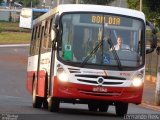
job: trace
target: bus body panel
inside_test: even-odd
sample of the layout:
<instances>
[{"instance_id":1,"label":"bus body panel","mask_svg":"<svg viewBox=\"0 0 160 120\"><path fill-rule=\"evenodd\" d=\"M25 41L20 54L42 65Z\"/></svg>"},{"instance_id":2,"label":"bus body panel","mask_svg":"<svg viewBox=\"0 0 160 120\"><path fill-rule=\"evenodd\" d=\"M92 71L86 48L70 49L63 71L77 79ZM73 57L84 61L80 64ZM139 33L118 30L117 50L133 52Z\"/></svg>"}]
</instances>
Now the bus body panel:
<instances>
[{"instance_id":1,"label":"bus body panel","mask_svg":"<svg viewBox=\"0 0 160 120\"><path fill-rule=\"evenodd\" d=\"M50 66L51 52L46 53L42 54L41 55L40 66L39 71L37 76L37 72L38 60L38 55L34 56L30 56L28 60L27 77L27 88L30 92L32 95L32 89L34 80L37 80L37 86L38 84L37 91L37 95L41 96L39 97L44 97L45 95L45 84L46 76L47 72L49 75L50 70L49 72L50 69L49 68Z\"/></svg>"},{"instance_id":2,"label":"bus body panel","mask_svg":"<svg viewBox=\"0 0 160 120\"><path fill-rule=\"evenodd\" d=\"M29 71L31 72L27 72L27 84L26 85L28 86L26 86L30 94L32 94L33 82L33 80L36 74L35 71Z\"/></svg>"},{"instance_id":3,"label":"bus body panel","mask_svg":"<svg viewBox=\"0 0 160 120\"><path fill-rule=\"evenodd\" d=\"M38 89L37 93L40 97L44 97L45 95L45 80L46 72L44 70L40 70L38 76Z\"/></svg>"}]
</instances>

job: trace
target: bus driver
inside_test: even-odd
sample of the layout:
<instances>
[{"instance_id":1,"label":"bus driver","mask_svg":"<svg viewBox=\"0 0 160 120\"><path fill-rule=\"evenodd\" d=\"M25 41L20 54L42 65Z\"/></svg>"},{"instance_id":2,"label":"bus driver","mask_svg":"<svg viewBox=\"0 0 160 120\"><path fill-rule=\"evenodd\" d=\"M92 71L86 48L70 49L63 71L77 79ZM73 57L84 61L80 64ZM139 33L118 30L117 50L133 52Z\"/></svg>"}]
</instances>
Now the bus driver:
<instances>
[{"instance_id":1,"label":"bus driver","mask_svg":"<svg viewBox=\"0 0 160 120\"><path fill-rule=\"evenodd\" d=\"M123 45L123 40L121 36L118 36L117 40L117 44L115 45L114 46L115 50L130 50L130 47L128 45L124 44ZM112 50L112 49L111 48L111 50Z\"/></svg>"}]
</instances>

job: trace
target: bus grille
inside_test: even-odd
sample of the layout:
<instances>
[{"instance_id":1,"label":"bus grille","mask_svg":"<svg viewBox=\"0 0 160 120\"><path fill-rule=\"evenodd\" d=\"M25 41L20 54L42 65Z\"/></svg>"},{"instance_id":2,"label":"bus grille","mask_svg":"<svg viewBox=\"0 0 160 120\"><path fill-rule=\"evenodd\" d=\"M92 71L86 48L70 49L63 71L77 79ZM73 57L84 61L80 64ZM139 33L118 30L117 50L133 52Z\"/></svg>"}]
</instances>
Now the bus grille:
<instances>
[{"instance_id":1,"label":"bus grille","mask_svg":"<svg viewBox=\"0 0 160 120\"><path fill-rule=\"evenodd\" d=\"M79 88L79 92L83 94L95 96L118 96L122 93L120 92L95 92L91 91L81 90Z\"/></svg>"},{"instance_id":2,"label":"bus grille","mask_svg":"<svg viewBox=\"0 0 160 120\"><path fill-rule=\"evenodd\" d=\"M105 76L91 75L85 75L79 74L78 76L78 74L74 76L79 77L90 78L94 78L103 77L104 79L108 79L119 80L126 80L126 78L113 76Z\"/></svg>"},{"instance_id":3,"label":"bus grille","mask_svg":"<svg viewBox=\"0 0 160 120\"><path fill-rule=\"evenodd\" d=\"M106 81L102 83L104 84L102 85L116 85L123 84L123 82L112 82ZM98 82L96 81L87 80L81 79L76 79L81 82L90 83L98 85Z\"/></svg>"},{"instance_id":4,"label":"bus grille","mask_svg":"<svg viewBox=\"0 0 160 120\"><path fill-rule=\"evenodd\" d=\"M81 73L80 70L81 69L69 68L67 69L71 72L69 73Z\"/></svg>"}]
</instances>

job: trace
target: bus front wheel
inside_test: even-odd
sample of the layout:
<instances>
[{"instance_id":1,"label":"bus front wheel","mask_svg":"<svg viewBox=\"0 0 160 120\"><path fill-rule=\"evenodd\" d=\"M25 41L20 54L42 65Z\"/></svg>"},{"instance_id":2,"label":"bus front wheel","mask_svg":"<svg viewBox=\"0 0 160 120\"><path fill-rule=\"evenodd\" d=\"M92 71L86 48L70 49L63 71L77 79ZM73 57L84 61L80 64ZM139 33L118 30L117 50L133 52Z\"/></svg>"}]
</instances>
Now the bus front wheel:
<instances>
[{"instance_id":1,"label":"bus front wheel","mask_svg":"<svg viewBox=\"0 0 160 120\"><path fill-rule=\"evenodd\" d=\"M58 112L59 110L60 101L58 99L54 98L48 98L48 110L51 112Z\"/></svg>"},{"instance_id":2,"label":"bus front wheel","mask_svg":"<svg viewBox=\"0 0 160 120\"><path fill-rule=\"evenodd\" d=\"M89 111L96 112L98 109L98 104L95 102L90 102L89 104L88 102L88 107Z\"/></svg>"},{"instance_id":3,"label":"bus front wheel","mask_svg":"<svg viewBox=\"0 0 160 120\"><path fill-rule=\"evenodd\" d=\"M118 116L125 116L123 115L127 114L128 108L128 103L125 103L119 102L115 104L116 114Z\"/></svg>"},{"instance_id":4,"label":"bus front wheel","mask_svg":"<svg viewBox=\"0 0 160 120\"><path fill-rule=\"evenodd\" d=\"M107 112L109 107L110 106L106 103L100 103L99 106L99 112Z\"/></svg>"}]
</instances>

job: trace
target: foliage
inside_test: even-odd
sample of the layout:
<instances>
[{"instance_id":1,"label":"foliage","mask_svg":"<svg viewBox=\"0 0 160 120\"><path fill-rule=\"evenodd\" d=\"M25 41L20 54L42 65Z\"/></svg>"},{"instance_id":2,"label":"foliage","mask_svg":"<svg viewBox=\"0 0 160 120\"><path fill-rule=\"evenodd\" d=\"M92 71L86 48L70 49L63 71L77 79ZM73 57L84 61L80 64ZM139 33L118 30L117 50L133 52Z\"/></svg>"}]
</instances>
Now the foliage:
<instances>
[{"instance_id":1,"label":"foliage","mask_svg":"<svg viewBox=\"0 0 160 120\"><path fill-rule=\"evenodd\" d=\"M115 0L78 0L81 2L79 3L86 4L91 4L104 5L108 4L114 1ZM73 3L76 3L76 0L74 0Z\"/></svg>"},{"instance_id":2,"label":"foliage","mask_svg":"<svg viewBox=\"0 0 160 120\"><path fill-rule=\"evenodd\" d=\"M0 3L4 2L2 1L4 0L0 0Z\"/></svg>"},{"instance_id":3,"label":"foliage","mask_svg":"<svg viewBox=\"0 0 160 120\"><path fill-rule=\"evenodd\" d=\"M139 10L140 6L139 2L140 4L140 0L127 0L127 2L128 8L133 9Z\"/></svg>"},{"instance_id":4,"label":"foliage","mask_svg":"<svg viewBox=\"0 0 160 120\"><path fill-rule=\"evenodd\" d=\"M152 22L158 27L160 28L160 0L143 0L144 8L143 6L143 11L145 14L147 19Z\"/></svg>"},{"instance_id":5,"label":"foliage","mask_svg":"<svg viewBox=\"0 0 160 120\"><path fill-rule=\"evenodd\" d=\"M142 9L147 19L148 20L155 24L156 26L160 28L160 0L143 0L143 9ZM140 0L127 0L127 3L129 8L139 10L140 6Z\"/></svg>"}]
</instances>

